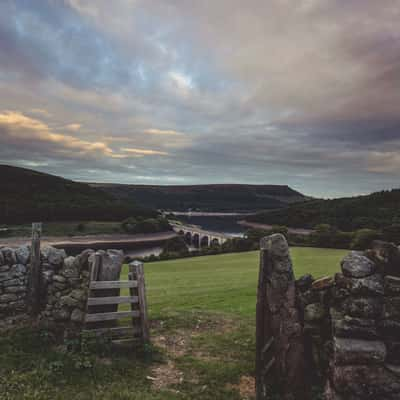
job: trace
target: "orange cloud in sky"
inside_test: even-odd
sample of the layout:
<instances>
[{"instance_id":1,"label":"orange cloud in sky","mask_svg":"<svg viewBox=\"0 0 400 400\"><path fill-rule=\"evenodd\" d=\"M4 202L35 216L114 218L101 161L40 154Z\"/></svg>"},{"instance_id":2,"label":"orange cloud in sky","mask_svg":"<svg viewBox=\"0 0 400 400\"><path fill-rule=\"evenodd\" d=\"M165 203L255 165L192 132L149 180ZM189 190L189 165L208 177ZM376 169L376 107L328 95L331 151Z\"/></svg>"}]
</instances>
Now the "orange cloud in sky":
<instances>
[{"instance_id":1,"label":"orange cloud in sky","mask_svg":"<svg viewBox=\"0 0 400 400\"><path fill-rule=\"evenodd\" d=\"M39 120L27 116L20 112L7 110L0 113L0 128L5 136L20 140L23 147L25 140L34 140L53 144L58 146L57 151L61 153L66 153L72 155L91 155L95 156L102 155L110 158L121 159L127 158L133 156L138 157L160 155L161 157L169 154L163 151L150 149L136 148L121 148L120 152L116 152L110 147L108 143L101 141L92 142L78 138L74 136L53 132L47 124ZM80 124L69 124L64 127L73 130L79 130ZM160 134L173 134L170 132L164 131ZM109 137L111 144L113 139Z\"/></svg>"},{"instance_id":2,"label":"orange cloud in sky","mask_svg":"<svg viewBox=\"0 0 400 400\"><path fill-rule=\"evenodd\" d=\"M148 149L128 148L121 148L121 151L134 154L141 156L146 155L168 155L168 153L166 152L156 150Z\"/></svg>"},{"instance_id":3,"label":"orange cloud in sky","mask_svg":"<svg viewBox=\"0 0 400 400\"><path fill-rule=\"evenodd\" d=\"M72 123L67 125L64 127L68 130L73 131L77 131L81 128L81 124L76 123Z\"/></svg>"},{"instance_id":4,"label":"orange cloud in sky","mask_svg":"<svg viewBox=\"0 0 400 400\"><path fill-rule=\"evenodd\" d=\"M4 133L10 137L23 140L37 140L58 145L65 150L74 150L81 154L95 152L99 152L106 156L114 157L116 156L111 148L106 144L102 142L91 142L77 138L73 136L52 132L48 125L39 120L28 117L21 113L16 111L7 111L7 110L0 114L0 127L4 128Z\"/></svg>"},{"instance_id":5,"label":"orange cloud in sky","mask_svg":"<svg viewBox=\"0 0 400 400\"><path fill-rule=\"evenodd\" d=\"M152 135L162 135L179 136L184 135L183 133L172 130L168 130L152 129L148 129L144 131L144 133Z\"/></svg>"}]
</instances>

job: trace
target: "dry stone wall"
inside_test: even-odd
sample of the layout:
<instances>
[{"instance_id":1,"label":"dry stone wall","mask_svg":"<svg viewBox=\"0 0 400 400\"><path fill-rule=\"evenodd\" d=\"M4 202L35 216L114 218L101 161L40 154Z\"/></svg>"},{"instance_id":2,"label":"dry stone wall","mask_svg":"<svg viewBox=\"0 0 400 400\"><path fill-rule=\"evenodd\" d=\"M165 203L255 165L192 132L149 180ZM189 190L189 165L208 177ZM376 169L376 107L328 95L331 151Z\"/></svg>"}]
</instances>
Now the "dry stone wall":
<instances>
[{"instance_id":1,"label":"dry stone wall","mask_svg":"<svg viewBox=\"0 0 400 400\"><path fill-rule=\"evenodd\" d=\"M43 279L42 286L43 291L42 296L43 297L42 312L40 316L40 321L45 325L51 328L58 328L61 330L74 330L79 331L84 318L87 298L88 294L89 268L89 259L94 252L91 250L86 250L75 257L67 257L65 251L50 247L46 247L41 250L42 264L42 275Z\"/></svg>"},{"instance_id":2,"label":"dry stone wall","mask_svg":"<svg viewBox=\"0 0 400 400\"><path fill-rule=\"evenodd\" d=\"M48 246L41 248L41 272L40 313L38 317L32 320L29 315L29 285L31 266L31 247L27 245L16 248L4 247L0 248L0 330L5 330L13 328L27 322L38 323L59 333L73 333L81 330L86 310L87 301L90 266L94 259L95 252L91 250L85 250L75 257L69 256L63 250ZM124 258L123 252L116 250L99 251L105 264L105 270L115 270L116 265L120 267Z\"/></svg>"},{"instance_id":3,"label":"dry stone wall","mask_svg":"<svg viewBox=\"0 0 400 400\"><path fill-rule=\"evenodd\" d=\"M325 278L314 281L311 276L305 276L296 281L298 305L302 316L308 360L314 379L325 383L325 400L367 400L371 399L390 400L400 399L400 250L392 244L376 241L372 250L365 252L351 252L342 260L341 273L336 274L334 278Z\"/></svg>"},{"instance_id":4,"label":"dry stone wall","mask_svg":"<svg viewBox=\"0 0 400 400\"><path fill-rule=\"evenodd\" d=\"M6 329L27 320L27 303L28 265L30 254L30 248L27 246L23 246L16 249L6 247L0 248L0 329Z\"/></svg>"}]
</instances>

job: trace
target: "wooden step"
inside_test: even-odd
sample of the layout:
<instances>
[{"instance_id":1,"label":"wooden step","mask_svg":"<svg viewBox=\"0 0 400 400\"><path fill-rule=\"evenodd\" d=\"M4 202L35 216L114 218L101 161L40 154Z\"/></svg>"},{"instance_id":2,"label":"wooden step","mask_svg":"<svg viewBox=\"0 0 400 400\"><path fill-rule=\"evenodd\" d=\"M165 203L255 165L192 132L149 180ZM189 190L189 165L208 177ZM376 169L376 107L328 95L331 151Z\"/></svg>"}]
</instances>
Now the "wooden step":
<instances>
[{"instance_id":1,"label":"wooden step","mask_svg":"<svg viewBox=\"0 0 400 400\"><path fill-rule=\"evenodd\" d=\"M141 333L141 329L136 326L124 326L120 327L108 328L86 329L81 332L90 336L97 336L95 337L103 336L107 336L113 338L119 338L128 337L132 338L133 336Z\"/></svg>"},{"instance_id":2,"label":"wooden step","mask_svg":"<svg viewBox=\"0 0 400 400\"><path fill-rule=\"evenodd\" d=\"M134 288L138 286L138 285L137 281L132 280L128 280L126 281L91 281L90 284L90 289L104 289L123 288Z\"/></svg>"},{"instance_id":3,"label":"wooden step","mask_svg":"<svg viewBox=\"0 0 400 400\"><path fill-rule=\"evenodd\" d=\"M89 297L88 300L87 305L90 306L98 305L113 304L119 304L128 303L135 304L139 302L139 300L138 296L118 296L116 297Z\"/></svg>"},{"instance_id":4,"label":"wooden step","mask_svg":"<svg viewBox=\"0 0 400 400\"><path fill-rule=\"evenodd\" d=\"M104 313L86 314L85 319L85 323L92 322L107 321L112 320L116 320L129 317L139 317L141 312L137 311L123 311L121 312L112 312Z\"/></svg>"}]
</instances>

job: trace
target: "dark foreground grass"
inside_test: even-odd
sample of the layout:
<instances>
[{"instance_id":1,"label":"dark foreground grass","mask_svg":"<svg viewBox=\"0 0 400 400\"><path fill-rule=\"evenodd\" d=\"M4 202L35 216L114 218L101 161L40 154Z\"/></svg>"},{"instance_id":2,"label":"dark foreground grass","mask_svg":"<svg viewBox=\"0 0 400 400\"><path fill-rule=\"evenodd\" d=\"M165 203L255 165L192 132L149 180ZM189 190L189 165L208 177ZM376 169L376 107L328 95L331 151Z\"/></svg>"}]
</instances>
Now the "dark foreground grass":
<instances>
[{"instance_id":1,"label":"dark foreground grass","mask_svg":"<svg viewBox=\"0 0 400 400\"><path fill-rule=\"evenodd\" d=\"M69 399L88 400L94 399L109 400L181 400L227 400L252 399L254 392L254 351L255 347L254 330L255 302L258 265L258 252L245 253L193 258L147 264L145 270L149 306L152 323L152 346L134 353L130 350L116 352L106 346L96 353L85 350L75 353L66 351L66 344L57 346L46 332L24 331L0 337L0 400L12 400L65 400ZM310 271L316 276L330 274L338 270L340 260L346 252L335 250L293 248L292 253L297 276Z\"/></svg>"}]
</instances>

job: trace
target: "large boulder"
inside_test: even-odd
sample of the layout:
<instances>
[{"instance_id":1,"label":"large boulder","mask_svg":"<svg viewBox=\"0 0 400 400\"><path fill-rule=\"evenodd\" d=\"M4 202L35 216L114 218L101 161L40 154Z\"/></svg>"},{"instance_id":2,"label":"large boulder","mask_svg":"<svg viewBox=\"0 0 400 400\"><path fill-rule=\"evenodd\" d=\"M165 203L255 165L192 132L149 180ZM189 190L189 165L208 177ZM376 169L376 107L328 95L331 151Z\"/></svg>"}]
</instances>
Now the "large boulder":
<instances>
[{"instance_id":1,"label":"large boulder","mask_svg":"<svg viewBox=\"0 0 400 400\"><path fill-rule=\"evenodd\" d=\"M352 251L342 260L341 266L343 275L352 278L363 278L371 275L375 273L376 269L376 265L368 258L361 253L360 252Z\"/></svg>"},{"instance_id":2,"label":"large boulder","mask_svg":"<svg viewBox=\"0 0 400 400\"><path fill-rule=\"evenodd\" d=\"M361 297L357 298L349 297L343 303L343 309L346 314L352 317L356 317L369 319L370 318L372 319L377 317L381 313L382 309L382 299L378 297L366 297L368 298Z\"/></svg>"},{"instance_id":3,"label":"large boulder","mask_svg":"<svg viewBox=\"0 0 400 400\"><path fill-rule=\"evenodd\" d=\"M316 321L320 320L325 316L326 312L325 308L324 308L323 304L319 303L311 303L306 306L304 310L304 320L308 322Z\"/></svg>"},{"instance_id":4,"label":"large boulder","mask_svg":"<svg viewBox=\"0 0 400 400\"><path fill-rule=\"evenodd\" d=\"M25 245L18 247L15 251L15 252L18 263L26 265L28 262L30 258L30 252L31 254L30 246L26 245Z\"/></svg>"},{"instance_id":5,"label":"large boulder","mask_svg":"<svg viewBox=\"0 0 400 400\"><path fill-rule=\"evenodd\" d=\"M80 272L79 267L75 260L75 257L68 257L64 259L64 262L62 270L61 269L60 274L69 279L72 280L78 279L80 275Z\"/></svg>"},{"instance_id":6,"label":"large boulder","mask_svg":"<svg viewBox=\"0 0 400 400\"><path fill-rule=\"evenodd\" d=\"M90 257L94 254L94 250L90 249L87 249L75 257L75 262L77 266L80 271L89 269L89 264L92 259ZM89 260L90 258L90 262Z\"/></svg>"},{"instance_id":7,"label":"large boulder","mask_svg":"<svg viewBox=\"0 0 400 400\"><path fill-rule=\"evenodd\" d=\"M400 382L397 376L392 373L383 366L375 365L351 365L347 366L337 366L333 371L332 381L333 385L338 392L343 395L342 399L355 400L398 400L400 397Z\"/></svg>"},{"instance_id":8,"label":"large boulder","mask_svg":"<svg viewBox=\"0 0 400 400\"><path fill-rule=\"evenodd\" d=\"M82 323L84 319L85 313L81 310L78 308L76 308L72 311L71 316L71 321L77 323Z\"/></svg>"},{"instance_id":9,"label":"large boulder","mask_svg":"<svg viewBox=\"0 0 400 400\"><path fill-rule=\"evenodd\" d=\"M386 319L394 319L400 321L400 297L386 297L385 299L383 317Z\"/></svg>"},{"instance_id":10,"label":"large boulder","mask_svg":"<svg viewBox=\"0 0 400 400\"><path fill-rule=\"evenodd\" d=\"M50 264L57 267L58 266L62 266L63 262L67 255L63 249L58 249L51 246L46 246L41 249L41 251L43 259L47 261Z\"/></svg>"},{"instance_id":11,"label":"large boulder","mask_svg":"<svg viewBox=\"0 0 400 400\"><path fill-rule=\"evenodd\" d=\"M360 279L347 277L342 274L336 274L335 277L336 284L338 289L343 289L347 292L357 296L382 296L384 293L383 276L378 273Z\"/></svg>"},{"instance_id":12,"label":"large boulder","mask_svg":"<svg viewBox=\"0 0 400 400\"><path fill-rule=\"evenodd\" d=\"M340 338L334 338L334 361L336 365L364 364L381 363L385 360L386 354L386 347L384 343L380 341L374 341L358 339Z\"/></svg>"},{"instance_id":13,"label":"large boulder","mask_svg":"<svg viewBox=\"0 0 400 400\"><path fill-rule=\"evenodd\" d=\"M307 274L302 276L295 282L296 286L296 287L300 292L304 292L310 289L314 279L313 278L311 274Z\"/></svg>"},{"instance_id":14,"label":"large boulder","mask_svg":"<svg viewBox=\"0 0 400 400\"><path fill-rule=\"evenodd\" d=\"M62 322L68 320L69 320L71 313L66 306L53 311L53 316L56 321Z\"/></svg>"},{"instance_id":15,"label":"large boulder","mask_svg":"<svg viewBox=\"0 0 400 400\"><path fill-rule=\"evenodd\" d=\"M384 280L384 284L385 294L387 295L400 296L400 277L389 276L385 276Z\"/></svg>"},{"instance_id":16,"label":"large boulder","mask_svg":"<svg viewBox=\"0 0 400 400\"><path fill-rule=\"evenodd\" d=\"M346 316L338 319L332 319L332 325L333 335L337 337L348 338L362 339L373 340L378 337L375 321L374 319L366 319L354 318Z\"/></svg>"},{"instance_id":17,"label":"large boulder","mask_svg":"<svg viewBox=\"0 0 400 400\"><path fill-rule=\"evenodd\" d=\"M1 252L4 260L3 262L8 265L11 266L15 264L17 264L17 259L16 254L14 249L7 247L5 247L1 249Z\"/></svg>"}]
</instances>

